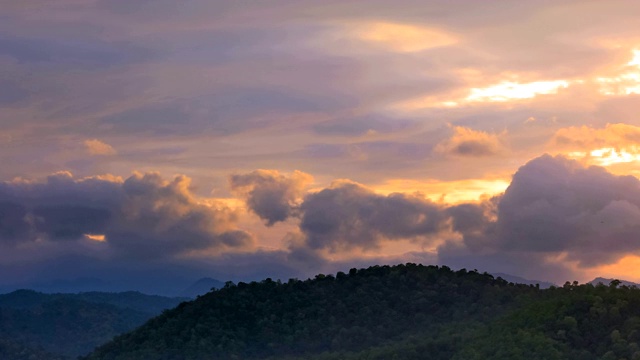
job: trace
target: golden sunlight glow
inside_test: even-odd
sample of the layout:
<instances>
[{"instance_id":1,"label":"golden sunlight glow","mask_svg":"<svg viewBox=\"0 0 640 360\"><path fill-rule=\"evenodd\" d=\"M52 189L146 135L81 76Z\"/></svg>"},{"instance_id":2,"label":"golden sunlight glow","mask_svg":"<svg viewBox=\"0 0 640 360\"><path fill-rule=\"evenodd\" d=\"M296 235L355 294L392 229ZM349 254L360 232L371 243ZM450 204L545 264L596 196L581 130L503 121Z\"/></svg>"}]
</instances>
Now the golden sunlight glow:
<instances>
[{"instance_id":1,"label":"golden sunlight glow","mask_svg":"<svg viewBox=\"0 0 640 360\"><path fill-rule=\"evenodd\" d=\"M106 241L106 238L104 234L84 234L84 236L86 239L98 242L102 242Z\"/></svg>"},{"instance_id":2,"label":"golden sunlight glow","mask_svg":"<svg viewBox=\"0 0 640 360\"><path fill-rule=\"evenodd\" d=\"M422 181L403 179L391 179L380 185L375 187L376 192L384 194L389 194L394 192L413 193L418 192L433 201L454 204L458 203L478 201L482 197L495 195L503 193L510 184L509 179L473 179L453 181L440 181L436 180Z\"/></svg>"},{"instance_id":3,"label":"golden sunlight glow","mask_svg":"<svg viewBox=\"0 0 640 360\"><path fill-rule=\"evenodd\" d=\"M617 124L608 124L604 127L598 128L586 126L561 128L557 130L550 145L554 150L564 154L570 158L580 161L587 165L610 166L620 164L630 164L630 166L616 167L620 170L631 171L630 167L640 166L640 127L627 124L621 123Z\"/></svg>"},{"instance_id":4,"label":"golden sunlight glow","mask_svg":"<svg viewBox=\"0 0 640 360\"><path fill-rule=\"evenodd\" d=\"M392 110L411 111L429 108L449 108L469 105L479 103L487 103L506 102L533 99L540 95L553 95L558 94L560 90L574 85L591 86L594 91L606 96L623 96L635 94L640 94L640 50L632 49L630 61L618 66L614 66L610 72L595 74L584 78L545 80L526 82L517 81L519 74L503 74L505 79L496 83L483 84L483 77L480 71L468 68L457 70L460 78L470 84L469 89L456 91L448 94L435 96L431 95L406 100L392 105Z\"/></svg>"},{"instance_id":5,"label":"golden sunlight glow","mask_svg":"<svg viewBox=\"0 0 640 360\"><path fill-rule=\"evenodd\" d=\"M611 147L607 147L599 149L592 150L589 154L596 164L603 166L607 166L620 163L628 163L638 161L640 161L640 146L633 145L626 148L618 149Z\"/></svg>"},{"instance_id":6,"label":"golden sunlight glow","mask_svg":"<svg viewBox=\"0 0 640 360\"><path fill-rule=\"evenodd\" d=\"M525 100L534 98L539 95L557 94L561 88L566 88L570 85L570 81L560 80L552 80L548 81L541 81L526 83L520 83L512 81L506 81L485 87L471 88L465 97L446 100L431 96L408 100L394 105L394 108L401 111L409 111L427 108L451 108L474 103L503 102L518 100Z\"/></svg>"},{"instance_id":7,"label":"golden sunlight glow","mask_svg":"<svg viewBox=\"0 0 640 360\"><path fill-rule=\"evenodd\" d=\"M614 76L604 77L597 77L596 81L600 86L599 90L601 94L609 96L623 95L640 94L640 50L636 50L632 50L633 58L624 66L622 68L620 72Z\"/></svg>"},{"instance_id":8,"label":"golden sunlight glow","mask_svg":"<svg viewBox=\"0 0 640 360\"><path fill-rule=\"evenodd\" d=\"M615 263L613 264L601 266L588 270L590 280L596 277L613 278L636 282L640 281L640 256L632 255L626 255Z\"/></svg>"},{"instance_id":9,"label":"golden sunlight glow","mask_svg":"<svg viewBox=\"0 0 640 360\"><path fill-rule=\"evenodd\" d=\"M560 88L565 88L569 86L569 82L562 80L554 81L541 81L521 84L516 82L504 82L484 88L473 88L466 100L470 102L502 102L517 99L529 99L541 94L556 94Z\"/></svg>"},{"instance_id":10,"label":"golden sunlight glow","mask_svg":"<svg viewBox=\"0 0 640 360\"><path fill-rule=\"evenodd\" d=\"M640 67L640 50L635 50L635 49L632 51L633 55L633 59L626 64L630 66L635 66Z\"/></svg>"},{"instance_id":11,"label":"golden sunlight glow","mask_svg":"<svg viewBox=\"0 0 640 360\"><path fill-rule=\"evenodd\" d=\"M383 45L387 48L399 52L416 52L432 48L452 45L457 42L457 38L438 30L417 26L403 24L384 22L372 22L358 27L356 31L356 35L359 39Z\"/></svg>"}]
</instances>

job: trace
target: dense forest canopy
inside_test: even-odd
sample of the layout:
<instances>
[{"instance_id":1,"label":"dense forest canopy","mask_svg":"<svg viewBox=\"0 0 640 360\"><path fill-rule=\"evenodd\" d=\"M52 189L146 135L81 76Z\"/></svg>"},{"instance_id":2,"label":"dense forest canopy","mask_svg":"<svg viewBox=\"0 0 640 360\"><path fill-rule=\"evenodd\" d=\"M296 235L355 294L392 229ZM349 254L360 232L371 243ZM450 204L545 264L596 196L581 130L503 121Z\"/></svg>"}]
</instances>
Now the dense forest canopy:
<instances>
[{"instance_id":1,"label":"dense forest canopy","mask_svg":"<svg viewBox=\"0 0 640 360\"><path fill-rule=\"evenodd\" d=\"M167 311L133 332L119 336L90 354L86 359L410 359L640 359L640 290L614 282L610 285L567 283L563 286L543 290L533 285L517 285L485 273L464 270L454 271L447 267L407 264L395 266L378 266L331 275L319 275L304 282L294 279L284 282L268 279L258 282L232 284Z\"/></svg>"}]
</instances>

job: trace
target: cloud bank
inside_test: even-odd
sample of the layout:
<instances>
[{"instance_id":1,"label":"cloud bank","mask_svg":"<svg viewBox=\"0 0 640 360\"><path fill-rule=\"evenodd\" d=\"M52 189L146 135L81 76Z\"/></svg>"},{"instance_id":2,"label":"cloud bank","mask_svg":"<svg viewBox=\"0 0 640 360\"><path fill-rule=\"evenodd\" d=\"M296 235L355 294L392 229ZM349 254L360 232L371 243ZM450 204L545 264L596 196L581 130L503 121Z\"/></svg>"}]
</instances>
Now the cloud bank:
<instances>
[{"instance_id":1,"label":"cloud bank","mask_svg":"<svg viewBox=\"0 0 640 360\"><path fill-rule=\"evenodd\" d=\"M192 192L189 178L181 175L167 181L156 173L136 173L125 179L109 176L77 178L66 172L56 173L40 181L18 179L0 184L0 243L6 255L24 253L25 249L58 249L48 262L66 255L79 257L77 265L88 266L92 257L100 260L101 268L137 266L143 272L165 263L167 267L256 276L269 273L310 274L354 261L365 263L420 258L453 266L474 268L559 281L575 276L579 271L613 263L628 255L640 252L640 180L632 176L616 175L599 166L589 166L562 156L543 155L530 161L518 169L504 194L479 201L452 205L433 201L419 194L394 193L380 194L361 184L346 180L337 180L326 188L306 190L313 178L302 172L283 174L275 170L260 170L232 175L229 179L230 188L245 200L247 208L269 227L279 222L285 222L293 227L278 249L258 249L256 239L239 224L240 213L225 206L221 200L200 198ZM401 256L381 256L381 249L391 249L397 245L414 247ZM88 243L97 245L85 252Z\"/></svg>"},{"instance_id":2,"label":"cloud bank","mask_svg":"<svg viewBox=\"0 0 640 360\"><path fill-rule=\"evenodd\" d=\"M428 248L436 248L439 261L461 265L472 264L480 268L489 268L516 273L539 274L555 278L559 275L571 276L576 269L585 269L614 263L626 255L640 252L640 181L632 176L621 176L610 173L602 167L587 166L565 157L545 155L532 160L518 169L505 193L480 202L451 205L433 202L419 195L400 194L380 195L362 185L348 181L336 181L330 187L306 195L297 212L289 214L298 219L301 236L296 243L296 249L306 248L317 253L325 249L333 253L344 253L358 249L366 251L378 249L382 244L402 240L409 240ZM268 208L272 197L263 194L262 198L252 198L249 207ZM260 191L270 191L267 186Z\"/></svg>"},{"instance_id":3,"label":"cloud bank","mask_svg":"<svg viewBox=\"0 0 640 360\"><path fill-rule=\"evenodd\" d=\"M87 236L97 238L104 237L104 241L118 257L151 258L173 257L192 250L245 248L253 244L253 236L236 228L236 213L222 206L216 207L199 202L189 189L190 179L180 175L168 182L157 173L135 174L124 180L108 176L77 179L67 172L61 172L50 176L40 182L17 180L0 184L0 241L7 246L18 246L23 243L43 243L81 240Z\"/></svg>"}]
</instances>

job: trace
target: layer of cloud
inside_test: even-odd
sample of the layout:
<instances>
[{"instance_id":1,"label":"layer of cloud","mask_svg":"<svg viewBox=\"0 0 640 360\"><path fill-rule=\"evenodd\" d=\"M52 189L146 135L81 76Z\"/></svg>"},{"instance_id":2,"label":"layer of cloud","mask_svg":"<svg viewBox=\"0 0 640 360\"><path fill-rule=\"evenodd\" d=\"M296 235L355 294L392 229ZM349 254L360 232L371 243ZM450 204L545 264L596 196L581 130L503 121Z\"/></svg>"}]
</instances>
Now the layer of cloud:
<instances>
[{"instance_id":1,"label":"layer of cloud","mask_svg":"<svg viewBox=\"0 0 640 360\"><path fill-rule=\"evenodd\" d=\"M482 157L496 155L505 150L504 141L504 134L494 134L482 131L479 131L460 126L454 126L452 136L438 144L435 148L436 153L447 155L470 157Z\"/></svg>"},{"instance_id":2,"label":"layer of cloud","mask_svg":"<svg viewBox=\"0 0 640 360\"><path fill-rule=\"evenodd\" d=\"M303 194L304 188L314 180L311 175L299 171L295 171L289 176L285 176L274 170L256 170L250 173L233 175L229 178L231 189L238 194L246 198L247 204L250 210L264 220L267 226L271 226L278 222L284 221L288 218L293 215Z\"/></svg>"},{"instance_id":3,"label":"layer of cloud","mask_svg":"<svg viewBox=\"0 0 640 360\"><path fill-rule=\"evenodd\" d=\"M108 176L76 179L70 173L62 172L48 177L42 182L17 180L0 184L0 240L4 245L17 246L27 243L41 243L83 240L87 234L98 238L103 234L105 244L120 257L149 258L174 257L192 250L215 249L241 249L253 245L253 236L236 227L237 214L221 205L215 207L199 202L190 189L190 179L180 175L168 182L157 173L135 174L124 180Z\"/></svg>"},{"instance_id":4,"label":"layer of cloud","mask_svg":"<svg viewBox=\"0 0 640 360\"><path fill-rule=\"evenodd\" d=\"M640 251L640 186L640 180L634 177L614 175L602 167L588 166L565 157L544 155L530 161L518 170L504 193L481 201L450 205L433 202L421 196L397 193L381 195L359 184L348 181L336 181L331 186L307 195L296 212L279 211L281 222L286 214L299 218L300 233L288 250L316 258L325 251L343 254L357 251L374 251L386 243L408 240L427 248L437 248L440 262L450 261L456 264L483 264L494 271L510 272L531 275L538 273L557 280L560 275L575 274L576 269L592 268L606 264L612 264L628 254ZM269 208L272 197L281 198L277 189L271 197L265 193L271 191L265 186L260 198L254 198L251 206ZM277 205L274 209L289 209Z\"/></svg>"},{"instance_id":5,"label":"layer of cloud","mask_svg":"<svg viewBox=\"0 0 640 360\"><path fill-rule=\"evenodd\" d=\"M312 179L308 174L297 172L285 175L273 170L260 170L230 176L231 188L246 201L247 207L269 225L288 220L299 227L283 238L283 247L257 250L253 236L239 228L238 214L214 199L204 201L193 194L188 178L179 175L169 182L156 173L135 174L124 180L110 176L77 179L68 173L57 173L41 181L16 180L0 184L0 241L8 256L18 259L41 248L51 252L54 258L68 254L83 257L99 256L103 266L153 260L176 265L188 257L200 261L199 269L234 269L248 275L272 270L278 273L305 274L335 268L346 261L364 262L387 258L379 251L386 247L414 245L413 249L434 249L427 258L440 263L559 281L575 275L577 271L615 263L621 258L640 251L640 182L636 177L614 175L602 167L588 166L565 157L544 155L530 161L518 169L505 193L479 201L455 204L435 203L418 194L394 193L383 195L352 181L340 180L323 189L305 192ZM266 267L250 269L252 262Z\"/></svg>"},{"instance_id":6,"label":"layer of cloud","mask_svg":"<svg viewBox=\"0 0 640 360\"><path fill-rule=\"evenodd\" d=\"M461 213L464 225L458 225L458 230L463 234L466 247L477 253L519 253L559 257L564 261L575 262L580 268L612 263L629 253L638 252L640 248L640 183L636 177L614 175L599 167L586 167L573 160L545 155L531 161L519 169L505 193L498 199L493 216L477 209Z\"/></svg>"},{"instance_id":7,"label":"layer of cloud","mask_svg":"<svg viewBox=\"0 0 640 360\"><path fill-rule=\"evenodd\" d=\"M631 144L635 144L640 143L640 127L634 125L622 123L608 124L602 128L597 128L590 126L576 126L559 129L555 134L553 140L557 146L591 150L606 147L625 147Z\"/></svg>"},{"instance_id":8,"label":"layer of cloud","mask_svg":"<svg viewBox=\"0 0 640 360\"><path fill-rule=\"evenodd\" d=\"M114 155L118 152L110 145L104 142L97 139L90 139L84 141L84 145L87 151L91 155L105 156L108 155Z\"/></svg>"},{"instance_id":9,"label":"layer of cloud","mask_svg":"<svg viewBox=\"0 0 640 360\"><path fill-rule=\"evenodd\" d=\"M379 195L359 184L346 181L338 181L330 187L309 195L305 199L300 208L302 214L300 228L306 237L307 244L313 248L328 248L332 250L358 248L368 249L378 247L380 240L413 239L429 242L447 228L447 219L442 210L441 206L422 197L397 193L386 196Z\"/></svg>"}]
</instances>

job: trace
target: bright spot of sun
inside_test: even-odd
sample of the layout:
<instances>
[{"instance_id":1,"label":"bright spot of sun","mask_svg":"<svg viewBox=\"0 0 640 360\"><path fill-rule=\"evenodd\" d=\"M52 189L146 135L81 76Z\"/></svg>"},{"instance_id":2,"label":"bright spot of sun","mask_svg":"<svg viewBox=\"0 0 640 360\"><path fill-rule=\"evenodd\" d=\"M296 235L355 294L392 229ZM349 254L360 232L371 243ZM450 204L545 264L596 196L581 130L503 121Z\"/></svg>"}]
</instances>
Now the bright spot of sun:
<instances>
[{"instance_id":1,"label":"bright spot of sun","mask_svg":"<svg viewBox=\"0 0 640 360\"><path fill-rule=\"evenodd\" d=\"M98 242L103 242L107 239L106 238L104 234L84 234L84 237L87 239Z\"/></svg>"},{"instance_id":2,"label":"bright spot of sun","mask_svg":"<svg viewBox=\"0 0 640 360\"><path fill-rule=\"evenodd\" d=\"M592 150L589 154L594 161L599 165L603 166L607 166L620 163L628 163L638 161L640 161L640 147L633 145L626 148L620 149L609 147Z\"/></svg>"},{"instance_id":3,"label":"bright spot of sun","mask_svg":"<svg viewBox=\"0 0 640 360\"><path fill-rule=\"evenodd\" d=\"M514 99L529 99L541 94L556 94L560 88L565 88L569 86L569 82L562 80L554 81L540 81L528 83L520 83L508 81L495 85L484 88L472 88L470 94L465 100L473 102L479 101L500 102L508 101Z\"/></svg>"},{"instance_id":4,"label":"bright spot of sun","mask_svg":"<svg viewBox=\"0 0 640 360\"><path fill-rule=\"evenodd\" d=\"M457 42L456 38L439 30L410 25L386 22L373 22L358 27L356 31L357 37L363 40L381 44L392 50L400 52L415 52L437 47L452 45Z\"/></svg>"},{"instance_id":5,"label":"bright spot of sun","mask_svg":"<svg viewBox=\"0 0 640 360\"><path fill-rule=\"evenodd\" d=\"M632 50L633 55L634 55L632 60L627 63L627 65L631 66L635 66L640 67L640 50L634 50L636 49Z\"/></svg>"}]
</instances>

